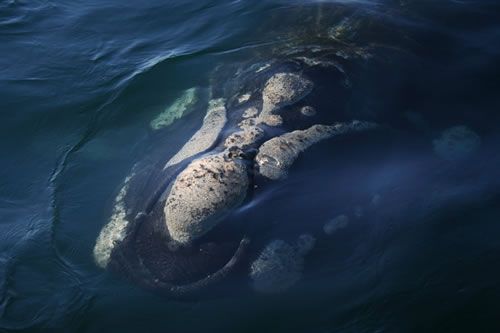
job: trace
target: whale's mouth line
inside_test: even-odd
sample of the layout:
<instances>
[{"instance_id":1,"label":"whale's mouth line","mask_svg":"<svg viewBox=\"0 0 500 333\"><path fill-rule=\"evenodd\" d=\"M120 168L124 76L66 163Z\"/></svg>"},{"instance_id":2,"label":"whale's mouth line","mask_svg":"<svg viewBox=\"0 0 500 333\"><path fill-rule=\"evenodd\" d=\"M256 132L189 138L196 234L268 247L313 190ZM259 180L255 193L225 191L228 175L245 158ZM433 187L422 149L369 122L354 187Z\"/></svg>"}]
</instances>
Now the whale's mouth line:
<instances>
[{"instance_id":1,"label":"whale's mouth line","mask_svg":"<svg viewBox=\"0 0 500 333\"><path fill-rule=\"evenodd\" d=\"M241 262L250 243L250 239L244 236L241 240L236 250L230 259L218 270L212 273L208 273L205 277L193 282L185 284L176 284L164 281L160 281L156 282L157 286L171 294L181 297L200 292L203 289L209 286L217 284L235 269L237 265Z\"/></svg>"},{"instance_id":2,"label":"whale's mouth line","mask_svg":"<svg viewBox=\"0 0 500 333\"><path fill-rule=\"evenodd\" d=\"M184 298L202 293L207 287L216 285L236 269L245 257L250 243L250 238L243 236L232 255L224 264L217 269L208 271L198 279L186 282L176 281L170 281L160 276L150 269L144 261L138 258L137 265L124 265L122 269L135 282L146 289L164 294L169 297ZM122 260L127 262L131 258L126 258L124 253L120 253L117 259L123 256Z\"/></svg>"},{"instance_id":3,"label":"whale's mouth line","mask_svg":"<svg viewBox=\"0 0 500 333\"><path fill-rule=\"evenodd\" d=\"M242 232L235 232L225 224L216 227L222 227L222 234L219 229L206 235L195 241L188 247L177 249L173 249L167 245L171 237L167 234L162 234L155 226L158 222L153 213L138 216L126 240L127 245L113 252L116 268L124 273L134 282L148 290L162 293L170 297L183 298L193 295L198 295L208 286L212 287L234 271L246 257L247 249L250 243L250 238Z\"/></svg>"}]
</instances>

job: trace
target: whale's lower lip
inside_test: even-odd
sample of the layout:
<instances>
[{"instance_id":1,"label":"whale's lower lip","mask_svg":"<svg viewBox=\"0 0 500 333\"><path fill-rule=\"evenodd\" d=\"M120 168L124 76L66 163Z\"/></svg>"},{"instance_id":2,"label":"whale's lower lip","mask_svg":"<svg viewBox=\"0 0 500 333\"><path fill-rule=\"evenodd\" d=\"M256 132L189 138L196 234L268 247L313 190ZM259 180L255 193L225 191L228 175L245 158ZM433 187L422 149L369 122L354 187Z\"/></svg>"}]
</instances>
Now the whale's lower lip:
<instances>
[{"instance_id":1,"label":"whale's lower lip","mask_svg":"<svg viewBox=\"0 0 500 333\"><path fill-rule=\"evenodd\" d=\"M173 245L170 239L156 230L151 216L146 216L128 240L126 248L115 256L117 266L116 268L125 272L134 281L146 288L173 296L182 296L194 294L217 282L232 272L244 256L245 249L249 241L241 233L233 230L225 223L217 230L188 245Z\"/></svg>"}]
</instances>

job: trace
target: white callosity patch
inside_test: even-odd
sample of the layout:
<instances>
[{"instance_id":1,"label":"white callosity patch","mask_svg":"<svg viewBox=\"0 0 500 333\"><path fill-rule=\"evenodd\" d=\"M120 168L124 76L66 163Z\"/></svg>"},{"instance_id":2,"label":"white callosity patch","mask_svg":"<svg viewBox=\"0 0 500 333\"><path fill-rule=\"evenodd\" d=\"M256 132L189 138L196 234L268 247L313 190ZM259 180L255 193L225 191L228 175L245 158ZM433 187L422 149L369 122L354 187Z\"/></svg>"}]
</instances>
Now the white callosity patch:
<instances>
[{"instance_id":1,"label":"white callosity patch","mask_svg":"<svg viewBox=\"0 0 500 333\"><path fill-rule=\"evenodd\" d=\"M275 127L279 126L283 124L283 120L281 116L279 115L271 114L262 118L264 123L269 126Z\"/></svg>"},{"instance_id":2,"label":"white callosity patch","mask_svg":"<svg viewBox=\"0 0 500 333\"><path fill-rule=\"evenodd\" d=\"M214 144L227 121L226 110L224 103L224 99L216 99L210 101L208 110L203 122L202 126L179 151L169 160L165 166L165 168L176 164L209 148Z\"/></svg>"},{"instance_id":3,"label":"white callosity patch","mask_svg":"<svg viewBox=\"0 0 500 333\"><path fill-rule=\"evenodd\" d=\"M316 111L314 107L309 106L305 106L301 108L300 111L302 115L309 117L316 115Z\"/></svg>"},{"instance_id":4,"label":"white callosity patch","mask_svg":"<svg viewBox=\"0 0 500 333\"><path fill-rule=\"evenodd\" d=\"M176 120L186 115L191 111L193 106L197 103L198 99L199 89L195 87L185 90L180 97L170 105L161 113L157 117L151 121L150 125L153 130L158 130L166 127L172 124Z\"/></svg>"},{"instance_id":5,"label":"white callosity patch","mask_svg":"<svg viewBox=\"0 0 500 333\"><path fill-rule=\"evenodd\" d=\"M336 231L347 227L349 223L349 217L345 215L339 215L326 223L323 227L325 234L330 235L334 234Z\"/></svg>"},{"instance_id":6,"label":"white callosity patch","mask_svg":"<svg viewBox=\"0 0 500 333\"><path fill-rule=\"evenodd\" d=\"M245 149L246 147L250 146L264 136L264 131L260 127L256 126L251 126L251 127L243 129L239 131L233 133L227 137L223 145L227 148L233 147L237 147L241 149Z\"/></svg>"},{"instance_id":7,"label":"white callosity patch","mask_svg":"<svg viewBox=\"0 0 500 333\"><path fill-rule=\"evenodd\" d=\"M116 245L124 239L126 235L126 229L129 223L129 222L126 218L126 209L124 205L124 198L128 190L129 182L133 175L126 178L123 185L115 199L115 205L112 214L108 223L101 231L97 239L93 252L95 260L98 266L104 268L108 265L112 251Z\"/></svg>"},{"instance_id":8,"label":"white callosity patch","mask_svg":"<svg viewBox=\"0 0 500 333\"><path fill-rule=\"evenodd\" d=\"M265 64L261 66L254 72L258 73L263 71L271 67L271 64Z\"/></svg>"},{"instance_id":9,"label":"white callosity patch","mask_svg":"<svg viewBox=\"0 0 500 333\"><path fill-rule=\"evenodd\" d=\"M354 121L350 123L341 123L334 125L315 125L305 130L299 130L284 134L267 141L261 146L255 159L260 174L272 180L282 179L286 177L289 169L300 153L304 151L312 145L322 140L343 134L370 129L375 127L375 125L367 122Z\"/></svg>"},{"instance_id":10,"label":"white callosity patch","mask_svg":"<svg viewBox=\"0 0 500 333\"><path fill-rule=\"evenodd\" d=\"M230 210L243 202L249 185L249 179L246 166L238 159L229 159L225 152L204 157L193 161L176 178L165 204L164 211L167 227L171 237L176 241L182 243L188 243L208 232L225 217Z\"/></svg>"},{"instance_id":11,"label":"white callosity patch","mask_svg":"<svg viewBox=\"0 0 500 333\"><path fill-rule=\"evenodd\" d=\"M257 118L258 112L256 108L252 107L244 111L243 120L238 123L239 131L234 132L227 137L224 142L224 148L230 148L234 147L242 150L254 144L265 135L264 130L259 126L260 124Z\"/></svg>"},{"instance_id":12,"label":"white callosity patch","mask_svg":"<svg viewBox=\"0 0 500 333\"><path fill-rule=\"evenodd\" d=\"M251 95L248 93L246 94L244 94L238 97L238 103L241 104L246 102L250 99Z\"/></svg>"},{"instance_id":13,"label":"white callosity patch","mask_svg":"<svg viewBox=\"0 0 500 333\"><path fill-rule=\"evenodd\" d=\"M266 293L276 293L284 291L296 284L302 277L304 265L304 257L311 251L314 246L315 240L313 236L309 235L301 235L296 244L290 244L282 240L275 240L270 242L263 250L255 261L251 265L249 274L252 281L252 286L256 291Z\"/></svg>"},{"instance_id":14,"label":"white callosity patch","mask_svg":"<svg viewBox=\"0 0 500 333\"><path fill-rule=\"evenodd\" d=\"M260 121L271 126L276 126L275 123L281 124L275 119L271 120L267 119L271 116L278 116L272 114L273 111L285 106L295 103L309 94L313 87L313 83L309 80L295 73L275 73L266 83L262 95L263 104L261 113L259 117Z\"/></svg>"},{"instance_id":15,"label":"white callosity patch","mask_svg":"<svg viewBox=\"0 0 500 333\"><path fill-rule=\"evenodd\" d=\"M243 120L237 126L241 129L235 132L228 136L224 142L224 147L227 148L235 147L242 150L250 146L255 143L265 135L264 131L259 125L258 121L256 118L258 114L258 110L253 107L246 110L243 115Z\"/></svg>"},{"instance_id":16,"label":"white callosity patch","mask_svg":"<svg viewBox=\"0 0 500 333\"><path fill-rule=\"evenodd\" d=\"M243 118L255 118L258 114L258 109L254 107L249 107L251 108L246 109L243 114Z\"/></svg>"},{"instance_id":17,"label":"white callosity patch","mask_svg":"<svg viewBox=\"0 0 500 333\"><path fill-rule=\"evenodd\" d=\"M306 255L314 248L316 241L315 237L309 234L303 234L299 236L299 237L296 245L298 253L302 255Z\"/></svg>"},{"instance_id":18,"label":"white callosity patch","mask_svg":"<svg viewBox=\"0 0 500 333\"><path fill-rule=\"evenodd\" d=\"M438 156L446 160L453 161L461 160L465 159L478 149L481 143L481 137L473 131L467 127L462 125L449 128L444 131L439 138L433 141L434 151Z\"/></svg>"},{"instance_id":19,"label":"white callosity patch","mask_svg":"<svg viewBox=\"0 0 500 333\"><path fill-rule=\"evenodd\" d=\"M260 114L255 107L251 107L244 111L243 116L244 119L237 125L241 130L232 134L225 140L224 144L225 148L236 147L240 149L244 149L255 143L264 136L264 132L259 125L264 124L275 127L281 125L283 121L281 116L277 114L273 114L273 111L285 106L293 103L301 99L311 91L313 83L297 74L289 73L279 73L272 76L266 83L262 95L263 105Z\"/></svg>"}]
</instances>

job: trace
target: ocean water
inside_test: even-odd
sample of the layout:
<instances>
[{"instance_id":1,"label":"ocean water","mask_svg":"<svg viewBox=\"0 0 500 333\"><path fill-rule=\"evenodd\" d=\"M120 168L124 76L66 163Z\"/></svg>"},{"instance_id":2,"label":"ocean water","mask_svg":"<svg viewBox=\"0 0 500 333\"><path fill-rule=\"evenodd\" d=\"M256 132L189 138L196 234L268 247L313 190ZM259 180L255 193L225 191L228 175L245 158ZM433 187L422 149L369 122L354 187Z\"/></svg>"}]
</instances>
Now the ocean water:
<instances>
[{"instance_id":1,"label":"ocean water","mask_svg":"<svg viewBox=\"0 0 500 333\"><path fill-rule=\"evenodd\" d=\"M19 332L499 332L500 326L500 53L500 2L493 0L309 1L305 0L227 1L1 0L0 11L0 331ZM330 47L344 73L348 99L338 100L334 91L327 101L340 121L355 119L374 121L383 126L377 133L315 145L296 162L287 180L272 184L243 208L248 220L270 225L275 232L289 238L304 232L316 234L318 244L306 258L302 280L285 293L272 294L246 293L176 300L141 289L122 276L102 270L95 264L92 252L97 236L109 218L118 189L135 164L156 155L172 156L200 125L205 109L199 106L157 131L151 122L193 88L206 92L223 86L223 69L291 57L297 49ZM323 225L341 214L349 217L349 223L342 224L330 235L324 235Z\"/></svg>"}]
</instances>

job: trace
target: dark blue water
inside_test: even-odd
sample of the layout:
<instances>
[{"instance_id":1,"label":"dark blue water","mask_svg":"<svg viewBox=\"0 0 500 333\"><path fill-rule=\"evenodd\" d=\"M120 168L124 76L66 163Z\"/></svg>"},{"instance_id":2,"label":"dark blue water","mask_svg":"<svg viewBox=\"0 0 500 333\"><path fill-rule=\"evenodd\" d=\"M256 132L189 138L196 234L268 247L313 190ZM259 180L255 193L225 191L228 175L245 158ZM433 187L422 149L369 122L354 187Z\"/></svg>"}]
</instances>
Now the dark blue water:
<instances>
[{"instance_id":1,"label":"dark blue water","mask_svg":"<svg viewBox=\"0 0 500 333\"><path fill-rule=\"evenodd\" d=\"M470 332L499 332L500 322L500 3L489 0L463 1L217 1L96 1L2 0L0 6L0 328L4 332ZM342 59L350 98L341 108L333 96L330 105L342 121L355 118L379 122L385 129L370 136L316 146L300 159L285 182L269 187L248 211L256 221L267 221L286 234L308 231L321 235L323 223L342 213L351 216L351 224L329 237L323 236L307 260L303 280L290 291L276 295L244 294L176 301L144 291L122 277L97 268L91 254L98 234L108 218L118 188L135 163L155 154L173 155L199 126L205 110L194 111L160 132L151 130L150 122L187 89L194 87L206 89L223 85L214 74L215 69L286 57L300 47L322 47L329 31L340 31L334 44ZM452 162L433 150L433 142L452 126L467 126L482 142L465 158Z\"/></svg>"}]
</instances>

